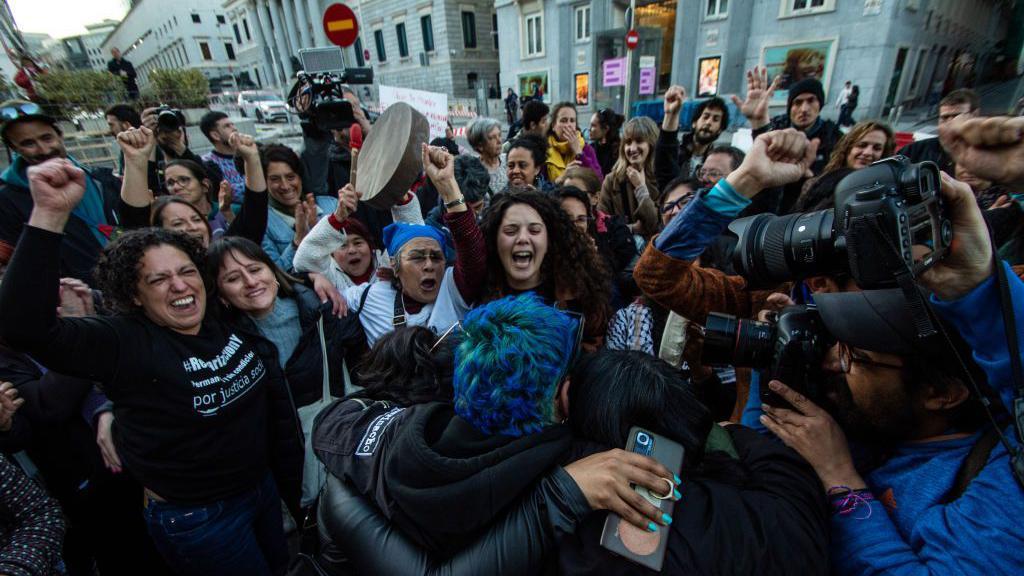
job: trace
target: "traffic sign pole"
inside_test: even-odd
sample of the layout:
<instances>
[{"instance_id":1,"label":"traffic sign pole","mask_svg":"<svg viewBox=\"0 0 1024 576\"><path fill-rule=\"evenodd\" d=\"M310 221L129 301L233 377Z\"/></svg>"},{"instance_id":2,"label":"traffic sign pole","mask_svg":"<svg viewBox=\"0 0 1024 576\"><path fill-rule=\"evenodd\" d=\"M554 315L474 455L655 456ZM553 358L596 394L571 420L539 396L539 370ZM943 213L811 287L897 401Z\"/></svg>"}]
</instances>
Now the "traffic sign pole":
<instances>
[{"instance_id":1,"label":"traffic sign pole","mask_svg":"<svg viewBox=\"0 0 1024 576\"><path fill-rule=\"evenodd\" d=\"M633 75L632 73L634 58L634 48L639 44L639 36L637 32L636 19L636 0L630 0L630 9L631 17L630 21L626 23L629 30L626 37L627 53L626 79L623 116L628 120L631 116L630 111ZM636 40L633 48L628 47L632 36Z\"/></svg>"}]
</instances>

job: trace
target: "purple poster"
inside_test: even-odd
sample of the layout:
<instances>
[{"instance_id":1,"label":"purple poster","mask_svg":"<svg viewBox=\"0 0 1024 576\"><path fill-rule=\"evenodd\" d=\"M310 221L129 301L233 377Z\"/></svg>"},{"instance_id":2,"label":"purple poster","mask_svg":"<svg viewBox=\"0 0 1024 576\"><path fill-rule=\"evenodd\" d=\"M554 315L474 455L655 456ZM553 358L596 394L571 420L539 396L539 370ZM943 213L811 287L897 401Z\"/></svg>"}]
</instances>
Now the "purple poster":
<instances>
[{"instance_id":1,"label":"purple poster","mask_svg":"<svg viewBox=\"0 0 1024 576\"><path fill-rule=\"evenodd\" d=\"M603 86L607 87L620 86L625 86L626 58L622 57L622 58L610 59L603 61Z\"/></svg>"},{"instance_id":2,"label":"purple poster","mask_svg":"<svg viewBox=\"0 0 1024 576\"><path fill-rule=\"evenodd\" d=\"M656 76L654 68L641 68L639 76L639 94L643 95L654 94L655 82Z\"/></svg>"}]
</instances>

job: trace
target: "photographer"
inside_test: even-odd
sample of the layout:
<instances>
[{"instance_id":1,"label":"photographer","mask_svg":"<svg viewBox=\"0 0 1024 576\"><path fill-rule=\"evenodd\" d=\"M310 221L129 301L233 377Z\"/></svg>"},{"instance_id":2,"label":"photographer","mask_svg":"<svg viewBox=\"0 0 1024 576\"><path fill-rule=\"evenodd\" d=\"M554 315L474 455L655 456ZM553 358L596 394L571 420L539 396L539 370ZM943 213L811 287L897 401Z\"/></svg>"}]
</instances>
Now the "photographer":
<instances>
[{"instance_id":1,"label":"photographer","mask_svg":"<svg viewBox=\"0 0 1024 576\"><path fill-rule=\"evenodd\" d=\"M205 167L212 176L212 189L218 189L223 178L219 168L214 164L208 163L189 149L185 127L185 120L180 110L171 109L165 106L146 108L142 114L142 125L152 131L156 137L157 145L150 154L148 168L148 187L158 194L166 192L164 170L166 163L176 159L190 160Z\"/></svg>"}]
</instances>

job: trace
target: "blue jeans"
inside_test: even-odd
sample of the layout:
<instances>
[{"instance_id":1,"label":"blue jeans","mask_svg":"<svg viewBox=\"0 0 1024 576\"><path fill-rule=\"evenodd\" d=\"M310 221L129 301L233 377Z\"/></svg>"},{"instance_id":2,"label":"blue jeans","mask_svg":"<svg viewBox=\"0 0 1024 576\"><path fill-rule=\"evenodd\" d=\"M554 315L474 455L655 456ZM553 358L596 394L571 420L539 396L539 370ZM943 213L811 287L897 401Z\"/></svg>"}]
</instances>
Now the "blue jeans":
<instances>
[{"instance_id":1,"label":"blue jeans","mask_svg":"<svg viewBox=\"0 0 1024 576\"><path fill-rule=\"evenodd\" d=\"M258 486L244 494L206 505L188 506L150 500L144 511L148 529L159 552L176 572L193 576L279 576L286 572L288 561L288 551L283 529L282 509L277 487L269 472Z\"/></svg>"}]
</instances>

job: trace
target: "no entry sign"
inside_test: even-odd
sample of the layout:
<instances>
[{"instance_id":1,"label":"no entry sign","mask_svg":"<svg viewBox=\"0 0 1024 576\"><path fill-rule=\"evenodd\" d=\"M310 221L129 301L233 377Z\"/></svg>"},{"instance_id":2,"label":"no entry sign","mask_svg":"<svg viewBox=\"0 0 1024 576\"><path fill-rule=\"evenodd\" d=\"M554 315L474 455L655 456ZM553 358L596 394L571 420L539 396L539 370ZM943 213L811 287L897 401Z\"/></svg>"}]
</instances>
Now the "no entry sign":
<instances>
[{"instance_id":1,"label":"no entry sign","mask_svg":"<svg viewBox=\"0 0 1024 576\"><path fill-rule=\"evenodd\" d=\"M639 37L638 33L635 29L631 29L627 34L625 38L626 45L629 50L635 49L638 45L639 41Z\"/></svg>"},{"instance_id":2,"label":"no entry sign","mask_svg":"<svg viewBox=\"0 0 1024 576\"><path fill-rule=\"evenodd\" d=\"M330 42L341 47L348 47L354 43L358 35L358 23L352 10L344 4L334 3L326 9L323 19L323 26L327 37Z\"/></svg>"}]
</instances>

